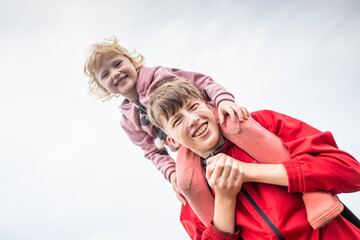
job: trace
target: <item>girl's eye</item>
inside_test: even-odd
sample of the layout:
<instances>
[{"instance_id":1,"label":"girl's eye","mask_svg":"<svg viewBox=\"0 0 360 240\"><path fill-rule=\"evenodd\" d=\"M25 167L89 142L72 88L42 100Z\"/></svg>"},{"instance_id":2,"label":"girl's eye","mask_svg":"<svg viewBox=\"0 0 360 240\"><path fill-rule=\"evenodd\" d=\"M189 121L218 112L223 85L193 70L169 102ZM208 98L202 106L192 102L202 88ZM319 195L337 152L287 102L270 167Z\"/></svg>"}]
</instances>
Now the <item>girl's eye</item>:
<instances>
[{"instance_id":1,"label":"girl's eye","mask_svg":"<svg viewBox=\"0 0 360 240\"><path fill-rule=\"evenodd\" d=\"M121 62L117 62L115 65L115 67L117 67L121 66Z\"/></svg>"},{"instance_id":2,"label":"girl's eye","mask_svg":"<svg viewBox=\"0 0 360 240\"><path fill-rule=\"evenodd\" d=\"M104 79L110 74L106 73L104 75L103 73L102 79Z\"/></svg>"}]
</instances>

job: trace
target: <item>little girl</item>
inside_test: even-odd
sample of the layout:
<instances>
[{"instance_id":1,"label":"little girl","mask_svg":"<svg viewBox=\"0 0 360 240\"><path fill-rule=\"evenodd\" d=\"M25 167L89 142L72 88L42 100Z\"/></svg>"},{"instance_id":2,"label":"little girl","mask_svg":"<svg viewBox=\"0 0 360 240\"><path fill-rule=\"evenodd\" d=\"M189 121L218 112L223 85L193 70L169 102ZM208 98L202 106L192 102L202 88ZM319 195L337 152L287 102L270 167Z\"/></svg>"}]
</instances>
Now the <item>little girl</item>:
<instances>
[{"instance_id":1,"label":"little girl","mask_svg":"<svg viewBox=\"0 0 360 240\"><path fill-rule=\"evenodd\" d=\"M206 98L218 107L220 125L223 123L225 115L229 114L234 121L237 114L240 120L245 119L249 114L246 108L239 106L235 104L233 95L228 92L210 77L196 72L189 72L178 69L157 66L155 67L148 67L144 66L144 57L139 53L135 52L130 52L118 44L118 40L114 37L104 42L92 45L89 57L86 61L84 69L85 74L89 77L89 90L91 94L96 95L105 101L121 96L125 98L120 107L122 116L121 125L124 130L132 142L143 149L145 157L151 160L160 172L170 181L178 199L185 205L186 201L181 195L176 183L175 162L170 156L164 147L164 143L173 151L177 150L172 145L167 142L165 133L151 124L148 120L146 114L146 106L151 95L159 82L176 77L182 77L190 80L201 92Z\"/></svg>"}]
</instances>

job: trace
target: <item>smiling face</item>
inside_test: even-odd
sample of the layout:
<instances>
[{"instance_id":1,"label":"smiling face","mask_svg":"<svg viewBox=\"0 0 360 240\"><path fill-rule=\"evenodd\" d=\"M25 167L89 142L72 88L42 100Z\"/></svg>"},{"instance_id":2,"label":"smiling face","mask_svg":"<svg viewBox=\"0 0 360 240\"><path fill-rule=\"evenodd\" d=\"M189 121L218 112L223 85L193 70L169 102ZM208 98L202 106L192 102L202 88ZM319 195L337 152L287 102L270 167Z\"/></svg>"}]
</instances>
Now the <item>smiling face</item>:
<instances>
[{"instance_id":1,"label":"smiling face","mask_svg":"<svg viewBox=\"0 0 360 240\"><path fill-rule=\"evenodd\" d=\"M107 91L114 94L119 94L124 97L131 101L135 101L138 96L136 89L136 83L138 75L136 70L134 66L128 58L122 55L115 55L111 56L107 56L102 58L100 62L99 66L95 71L95 77L99 84Z\"/></svg>"},{"instance_id":2,"label":"smiling face","mask_svg":"<svg viewBox=\"0 0 360 240\"><path fill-rule=\"evenodd\" d=\"M209 106L204 102L200 100L190 100L166 121L164 120L164 129L168 136L168 141L178 148L181 145L190 149L197 154L204 158L208 157L212 153L225 142L225 141L220 131L218 123L216 118Z\"/></svg>"}]
</instances>

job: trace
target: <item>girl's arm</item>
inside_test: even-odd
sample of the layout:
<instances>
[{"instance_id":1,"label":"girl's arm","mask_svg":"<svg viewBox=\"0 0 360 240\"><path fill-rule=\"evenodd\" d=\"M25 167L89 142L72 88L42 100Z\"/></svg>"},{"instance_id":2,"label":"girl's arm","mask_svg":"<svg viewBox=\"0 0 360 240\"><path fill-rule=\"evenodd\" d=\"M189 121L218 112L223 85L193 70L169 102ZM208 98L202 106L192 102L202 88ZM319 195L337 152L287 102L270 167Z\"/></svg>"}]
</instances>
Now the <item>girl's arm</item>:
<instances>
[{"instance_id":1,"label":"girl's arm","mask_svg":"<svg viewBox=\"0 0 360 240\"><path fill-rule=\"evenodd\" d=\"M133 143L138 146L144 151L144 155L147 159L151 160L158 170L163 174L166 179L170 181L170 174L175 171L175 162L170 156L165 148L161 149L157 149L153 142L154 140L147 132L143 131L141 127L136 125L131 121L124 116L123 116L121 121L121 125L123 129Z\"/></svg>"},{"instance_id":2,"label":"girl's arm","mask_svg":"<svg viewBox=\"0 0 360 240\"><path fill-rule=\"evenodd\" d=\"M249 116L249 112L245 107L239 106L235 103L234 96L229 92L222 86L214 81L211 77L200 73L193 72L189 72L181 70L174 71L174 69L166 69L175 75L179 77L183 77L189 80L202 92L203 96L205 96L208 101L212 101L214 105L218 108L219 118L220 124L223 124L226 115L229 114L232 120L235 121L235 115L237 115L241 121L245 119Z\"/></svg>"},{"instance_id":3,"label":"girl's arm","mask_svg":"<svg viewBox=\"0 0 360 240\"><path fill-rule=\"evenodd\" d=\"M229 93L225 88L217 83L209 76L205 75L201 73L186 71L178 69L168 68L164 68L164 75L171 77L181 77L185 78L189 80L201 91L203 95L214 103L217 107L222 100L228 100L234 102L234 98L233 94Z\"/></svg>"},{"instance_id":4,"label":"girl's arm","mask_svg":"<svg viewBox=\"0 0 360 240\"><path fill-rule=\"evenodd\" d=\"M206 97L208 101L212 101L214 105L218 108L219 120L220 124L223 124L226 114L230 115L231 118L234 122L235 118L235 115L237 115L241 121L245 119L249 116L248 110L244 107L240 106L235 103L234 96L229 92L222 86L214 81L211 77L200 73L190 72L180 70L174 74L182 75L183 74L185 78L189 79L202 93Z\"/></svg>"}]
</instances>

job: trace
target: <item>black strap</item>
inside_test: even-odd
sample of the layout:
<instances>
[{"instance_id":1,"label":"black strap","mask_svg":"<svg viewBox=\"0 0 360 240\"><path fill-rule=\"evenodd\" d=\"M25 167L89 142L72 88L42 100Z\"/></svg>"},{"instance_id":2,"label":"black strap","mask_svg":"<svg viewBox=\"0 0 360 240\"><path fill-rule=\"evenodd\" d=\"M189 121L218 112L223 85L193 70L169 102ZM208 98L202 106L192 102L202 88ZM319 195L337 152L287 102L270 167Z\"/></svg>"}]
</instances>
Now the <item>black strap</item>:
<instances>
[{"instance_id":1,"label":"black strap","mask_svg":"<svg viewBox=\"0 0 360 240\"><path fill-rule=\"evenodd\" d=\"M342 205L344 205L344 209L341 213L341 216L351 223L356 227L359 229L360 229L360 221L355 214L350 211L351 210L347 208L345 204Z\"/></svg>"},{"instance_id":2,"label":"black strap","mask_svg":"<svg viewBox=\"0 0 360 240\"><path fill-rule=\"evenodd\" d=\"M166 140L167 136L167 134L159 128L153 125L153 128L157 137L158 137L162 140ZM140 113L143 114L147 114L147 108L140 102L139 97L133 102L138 106L138 108ZM149 124L147 123L144 125L146 126ZM148 119L146 118L145 118L146 120Z\"/></svg>"},{"instance_id":3,"label":"black strap","mask_svg":"<svg viewBox=\"0 0 360 240\"><path fill-rule=\"evenodd\" d=\"M280 240L285 240L285 239L280 232L275 226L261 209L256 203L252 197L250 195L245 189L246 188L241 188L241 191L252 205L257 211L269 226L276 235Z\"/></svg>"},{"instance_id":4,"label":"black strap","mask_svg":"<svg viewBox=\"0 0 360 240\"><path fill-rule=\"evenodd\" d=\"M138 98L134 101L134 105L135 104L138 106L139 110L142 114L147 114L147 110L145 106L140 102L139 98Z\"/></svg>"}]
</instances>

